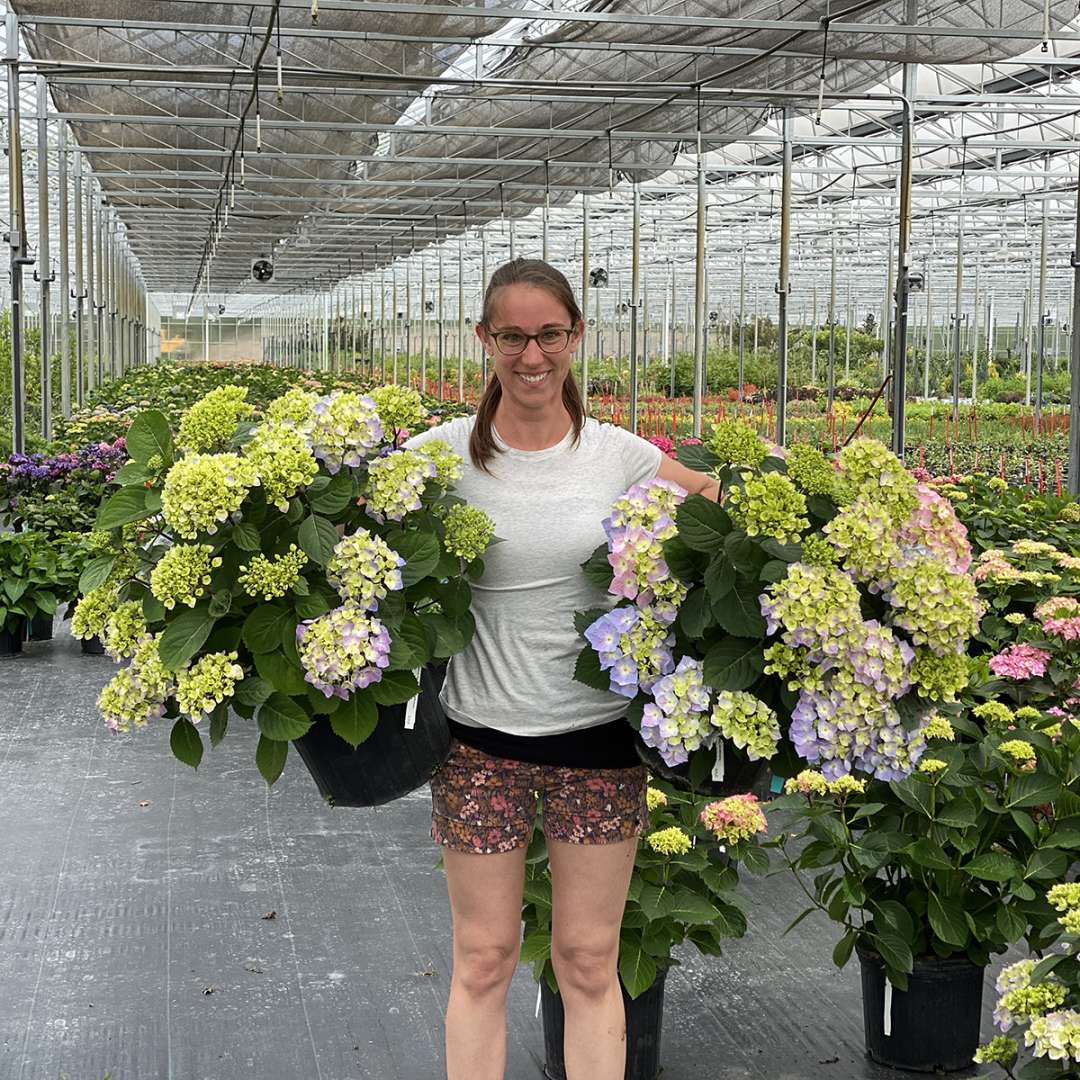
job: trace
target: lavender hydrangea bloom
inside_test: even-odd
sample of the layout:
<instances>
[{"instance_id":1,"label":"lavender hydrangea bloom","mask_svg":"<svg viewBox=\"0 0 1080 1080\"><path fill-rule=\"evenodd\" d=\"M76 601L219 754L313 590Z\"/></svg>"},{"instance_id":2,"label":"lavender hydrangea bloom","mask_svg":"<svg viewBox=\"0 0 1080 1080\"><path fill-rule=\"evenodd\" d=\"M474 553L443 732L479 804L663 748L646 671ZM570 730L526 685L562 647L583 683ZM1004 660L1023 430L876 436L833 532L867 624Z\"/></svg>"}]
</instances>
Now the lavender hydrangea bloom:
<instances>
[{"instance_id":1,"label":"lavender hydrangea bloom","mask_svg":"<svg viewBox=\"0 0 1080 1080\"><path fill-rule=\"evenodd\" d=\"M687 762L690 752L711 743L715 738L710 719L710 691L702 681L703 662L684 655L674 671L655 681L652 691L655 703L649 703L644 707L640 730L641 737L645 744L658 750L665 763L671 766Z\"/></svg>"},{"instance_id":2,"label":"lavender hydrangea bloom","mask_svg":"<svg viewBox=\"0 0 1080 1080\"><path fill-rule=\"evenodd\" d=\"M667 626L652 616L651 610L624 606L614 609L595 620L586 630L584 636L598 654L602 671L609 671L609 690L622 696L633 698L641 690L649 691L656 679L674 670L674 660L671 650L675 636L667 631Z\"/></svg>"},{"instance_id":3,"label":"lavender hydrangea bloom","mask_svg":"<svg viewBox=\"0 0 1080 1080\"><path fill-rule=\"evenodd\" d=\"M388 667L391 641L388 631L379 620L352 604L345 604L316 619L301 623L296 630L297 647L305 680L328 697L335 696L345 700L355 691L381 680L382 670Z\"/></svg>"}]
</instances>

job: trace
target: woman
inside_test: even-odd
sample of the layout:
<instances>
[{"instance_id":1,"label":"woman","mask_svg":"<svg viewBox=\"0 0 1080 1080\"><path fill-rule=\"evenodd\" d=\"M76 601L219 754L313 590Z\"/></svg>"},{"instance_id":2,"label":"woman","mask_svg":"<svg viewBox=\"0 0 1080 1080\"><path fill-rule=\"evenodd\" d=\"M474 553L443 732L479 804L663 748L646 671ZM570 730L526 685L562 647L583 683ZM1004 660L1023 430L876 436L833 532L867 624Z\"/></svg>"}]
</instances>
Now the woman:
<instances>
[{"instance_id":1,"label":"woman","mask_svg":"<svg viewBox=\"0 0 1080 1080\"><path fill-rule=\"evenodd\" d=\"M552 960L565 1009L565 1058L568 1080L623 1080L626 1054L624 1008L617 975L619 931L639 834L646 825L646 771L634 752L635 734L617 697L572 681L580 643L573 626L573 611L604 605L604 594L586 580L579 566L605 539L601 521L626 488L658 476L717 499L716 482L665 457L656 446L621 428L588 419L569 365L585 329L581 312L565 276L541 260L519 259L500 267L489 282L477 333L495 369L474 417L459 418L409 439L407 448L442 438L466 460L456 493L491 515L501 541L486 552L484 573L473 587L474 640L450 665L441 699L451 726L450 758L432 780L432 838L442 845L453 921L454 964L446 1023L447 1080L503 1080L506 1056L506 997L519 956L524 865L540 793L553 887Z\"/></svg>"}]
</instances>

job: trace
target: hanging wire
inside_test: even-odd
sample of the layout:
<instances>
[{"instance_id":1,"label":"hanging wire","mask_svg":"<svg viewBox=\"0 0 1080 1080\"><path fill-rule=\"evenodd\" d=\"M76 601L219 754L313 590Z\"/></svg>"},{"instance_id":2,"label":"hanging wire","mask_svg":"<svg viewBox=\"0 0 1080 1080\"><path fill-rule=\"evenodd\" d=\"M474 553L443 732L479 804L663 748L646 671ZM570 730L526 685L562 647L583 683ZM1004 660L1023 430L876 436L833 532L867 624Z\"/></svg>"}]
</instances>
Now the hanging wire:
<instances>
[{"instance_id":1,"label":"hanging wire","mask_svg":"<svg viewBox=\"0 0 1080 1080\"><path fill-rule=\"evenodd\" d=\"M816 114L814 120L815 124L820 125L823 111L823 101L825 89L826 69L828 54L828 40L831 18L827 13L821 20L824 28L823 44L819 80Z\"/></svg>"},{"instance_id":2,"label":"hanging wire","mask_svg":"<svg viewBox=\"0 0 1080 1080\"><path fill-rule=\"evenodd\" d=\"M277 13L276 26L276 51L277 99L280 104L283 100L282 51L281 44L281 13L279 8Z\"/></svg>"}]
</instances>

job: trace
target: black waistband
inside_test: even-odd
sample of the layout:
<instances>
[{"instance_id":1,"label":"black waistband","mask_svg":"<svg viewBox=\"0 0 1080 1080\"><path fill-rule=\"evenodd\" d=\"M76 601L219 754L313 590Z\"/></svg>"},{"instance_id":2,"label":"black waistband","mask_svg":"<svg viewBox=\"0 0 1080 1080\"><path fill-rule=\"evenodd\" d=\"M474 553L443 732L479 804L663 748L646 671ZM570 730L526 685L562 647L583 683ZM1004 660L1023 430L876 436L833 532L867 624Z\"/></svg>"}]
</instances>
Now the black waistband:
<instances>
[{"instance_id":1,"label":"black waistband","mask_svg":"<svg viewBox=\"0 0 1080 1080\"><path fill-rule=\"evenodd\" d=\"M467 726L447 718L451 734L462 742L492 756L536 764L578 768L627 768L642 764L634 747L639 735L624 717L606 724L561 734L541 736L520 736L485 727L479 728Z\"/></svg>"}]
</instances>

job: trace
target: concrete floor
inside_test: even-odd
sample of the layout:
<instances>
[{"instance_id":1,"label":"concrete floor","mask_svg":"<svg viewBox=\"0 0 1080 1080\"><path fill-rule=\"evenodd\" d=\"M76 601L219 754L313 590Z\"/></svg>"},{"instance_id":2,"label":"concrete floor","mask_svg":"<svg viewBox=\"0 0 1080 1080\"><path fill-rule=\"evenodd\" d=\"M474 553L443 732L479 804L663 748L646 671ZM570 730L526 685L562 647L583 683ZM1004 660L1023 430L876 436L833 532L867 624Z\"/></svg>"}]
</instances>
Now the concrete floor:
<instances>
[{"instance_id":1,"label":"concrete floor","mask_svg":"<svg viewBox=\"0 0 1080 1080\"><path fill-rule=\"evenodd\" d=\"M194 772L171 757L165 723L125 737L110 734L95 712L96 693L115 669L109 658L83 656L64 626L54 641L28 645L24 656L0 661L0 1072L1 1080L397 1080L439 1080L444 1077L442 1031L451 959L449 910L436 847L430 842L428 789L382 809L333 809L323 803L296 753L270 790L254 768L254 735L235 717L228 738ZM858 965L838 973L830 962L835 930L826 921L810 918L789 938L779 936L801 905L788 877L746 883L756 902L749 934L716 960L687 950L668 980L663 1039L664 1080L883 1080L904 1075L875 1067L864 1058ZM523 966L515 977L510 1000L507 1080L541 1077L543 1043L531 971Z\"/></svg>"}]
</instances>

